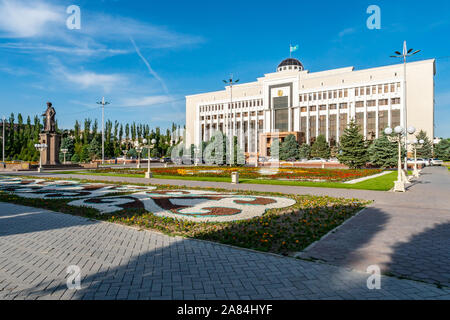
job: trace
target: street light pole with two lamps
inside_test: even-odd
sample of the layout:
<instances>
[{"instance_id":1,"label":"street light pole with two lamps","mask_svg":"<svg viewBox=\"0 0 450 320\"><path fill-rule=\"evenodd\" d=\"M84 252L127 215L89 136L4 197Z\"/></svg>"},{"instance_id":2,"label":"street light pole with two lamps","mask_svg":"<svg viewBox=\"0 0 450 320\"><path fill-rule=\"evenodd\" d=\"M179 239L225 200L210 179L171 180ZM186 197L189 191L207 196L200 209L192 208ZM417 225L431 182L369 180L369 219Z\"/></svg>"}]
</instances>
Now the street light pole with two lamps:
<instances>
[{"instance_id":1,"label":"street light pole with two lamps","mask_svg":"<svg viewBox=\"0 0 450 320\"><path fill-rule=\"evenodd\" d=\"M141 154L143 150L143 148L140 144L139 141L135 141L135 149L138 155L138 159L137 168L140 169L141 167Z\"/></svg>"},{"instance_id":2,"label":"street light pole with two lamps","mask_svg":"<svg viewBox=\"0 0 450 320\"><path fill-rule=\"evenodd\" d=\"M42 152L46 150L48 146L44 143L45 144L36 144L34 145L36 149L40 152L39 166L37 171L40 172L44 171L43 170L42 163Z\"/></svg>"},{"instance_id":3,"label":"street light pole with two lamps","mask_svg":"<svg viewBox=\"0 0 450 320\"><path fill-rule=\"evenodd\" d=\"M422 50L418 50L414 51L414 49L410 49L408 50L406 41L404 41L403 46L403 52L395 51L395 55L390 56L393 58L402 58L403 60L403 64L404 72L403 77L404 75L403 84L403 118L404 116L403 123L403 128L407 128L408 124L407 123L407 79L406 75L407 67L406 69L407 58L412 56L420 52ZM406 154L405 163L405 168L403 169L407 170L407 156ZM405 147L406 145L407 138L407 134L406 133L404 137L405 143Z\"/></svg>"},{"instance_id":4,"label":"street light pole with two lamps","mask_svg":"<svg viewBox=\"0 0 450 320\"><path fill-rule=\"evenodd\" d=\"M151 179L152 178L151 169L151 161L150 152L156 143L156 140L154 139L150 140L151 144L147 145L148 141L147 139L143 139L143 147L147 148L148 162L148 169L145 175L146 180L147 179Z\"/></svg>"},{"instance_id":5,"label":"street light pole with two lamps","mask_svg":"<svg viewBox=\"0 0 450 320\"><path fill-rule=\"evenodd\" d=\"M402 136L406 134L402 126L398 126L393 129L389 127L384 130L387 137L390 141L394 141L398 143L398 162L397 169L398 175L394 185L394 192L406 192L405 184L409 182L407 178L404 170L402 170L402 157L401 152L402 154L401 146L402 140ZM415 128L411 127L406 131L411 134L414 134Z\"/></svg>"}]
</instances>

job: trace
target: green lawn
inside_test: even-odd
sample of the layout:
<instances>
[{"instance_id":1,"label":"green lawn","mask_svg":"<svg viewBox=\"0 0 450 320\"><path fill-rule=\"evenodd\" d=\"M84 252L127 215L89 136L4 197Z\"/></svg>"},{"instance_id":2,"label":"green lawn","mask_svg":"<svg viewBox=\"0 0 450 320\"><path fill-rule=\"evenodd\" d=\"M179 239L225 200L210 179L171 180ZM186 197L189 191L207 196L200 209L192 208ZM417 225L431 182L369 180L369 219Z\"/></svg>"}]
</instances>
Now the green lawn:
<instances>
[{"instance_id":1,"label":"green lawn","mask_svg":"<svg viewBox=\"0 0 450 320\"><path fill-rule=\"evenodd\" d=\"M397 172L394 171L386 175L354 184L348 184L336 182L321 182L299 181L266 180L240 178L240 183L257 184L282 185L312 187L335 188L369 190L380 191L388 191L393 188L397 176ZM215 177L198 177L176 176L171 176L153 175L155 179L185 180L196 181L201 181L222 182L231 183L231 178ZM140 174L125 174L103 173L79 172L73 171L71 172L63 172L66 174L77 174L101 176L129 177L138 178L144 178L144 175Z\"/></svg>"}]
</instances>

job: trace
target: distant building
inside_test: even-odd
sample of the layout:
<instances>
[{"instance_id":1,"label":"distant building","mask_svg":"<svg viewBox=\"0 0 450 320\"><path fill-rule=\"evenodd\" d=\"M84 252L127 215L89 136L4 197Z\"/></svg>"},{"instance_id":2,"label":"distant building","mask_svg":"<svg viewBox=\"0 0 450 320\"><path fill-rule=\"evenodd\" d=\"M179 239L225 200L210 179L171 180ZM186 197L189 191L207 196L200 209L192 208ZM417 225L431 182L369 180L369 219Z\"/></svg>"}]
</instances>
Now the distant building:
<instances>
[{"instance_id":1,"label":"distant building","mask_svg":"<svg viewBox=\"0 0 450 320\"><path fill-rule=\"evenodd\" d=\"M369 140L378 138L387 126L394 127L403 123L403 86L404 70L402 64L359 70L350 67L311 73L305 69L302 63L297 59L289 58L281 62L274 73L266 74L255 82L234 85L231 93L229 85L225 90L186 96L186 143L199 145L203 141L208 141L215 132L219 130L228 136L237 136L239 144L248 155L268 155L274 133L282 139L290 134L294 134L299 143L313 143L318 135L324 135L331 145L339 144L339 139L350 120L354 119L360 127L360 132ZM430 139L434 139L434 93L435 59L407 63L407 117L408 125L427 132Z\"/></svg>"}]
</instances>

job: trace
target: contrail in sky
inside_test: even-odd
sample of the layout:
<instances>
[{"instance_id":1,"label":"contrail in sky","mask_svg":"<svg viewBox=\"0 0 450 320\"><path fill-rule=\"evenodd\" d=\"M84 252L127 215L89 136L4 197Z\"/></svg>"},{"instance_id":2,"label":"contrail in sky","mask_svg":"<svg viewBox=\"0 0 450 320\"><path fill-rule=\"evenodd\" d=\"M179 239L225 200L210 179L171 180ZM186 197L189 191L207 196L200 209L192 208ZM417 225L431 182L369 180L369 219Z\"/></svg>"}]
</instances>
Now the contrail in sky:
<instances>
[{"instance_id":1,"label":"contrail in sky","mask_svg":"<svg viewBox=\"0 0 450 320\"><path fill-rule=\"evenodd\" d=\"M154 76L160 83L164 90L166 94L169 94L168 88L163 80L152 68L149 63L146 59L141 53L135 42L131 37L130 40L132 43L136 51L136 52L142 60L146 65L150 74Z\"/></svg>"}]
</instances>

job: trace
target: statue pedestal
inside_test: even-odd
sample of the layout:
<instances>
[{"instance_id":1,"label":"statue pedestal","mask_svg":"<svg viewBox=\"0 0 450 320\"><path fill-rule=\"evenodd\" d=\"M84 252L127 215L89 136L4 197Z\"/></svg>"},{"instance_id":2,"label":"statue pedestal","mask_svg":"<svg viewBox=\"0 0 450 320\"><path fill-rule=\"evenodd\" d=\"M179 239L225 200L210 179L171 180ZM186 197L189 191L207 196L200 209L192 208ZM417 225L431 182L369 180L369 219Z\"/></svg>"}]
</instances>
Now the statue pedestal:
<instances>
[{"instance_id":1,"label":"statue pedestal","mask_svg":"<svg viewBox=\"0 0 450 320\"><path fill-rule=\"evenodd\" d=\"M40 139L39 139L41 144L46 144L47 148L41 152L42 165L56 165L60 164L59 159L59 155L61 139L61 135L54 133L44 133L39 134Z\"/></svg>"}]
</instances>

